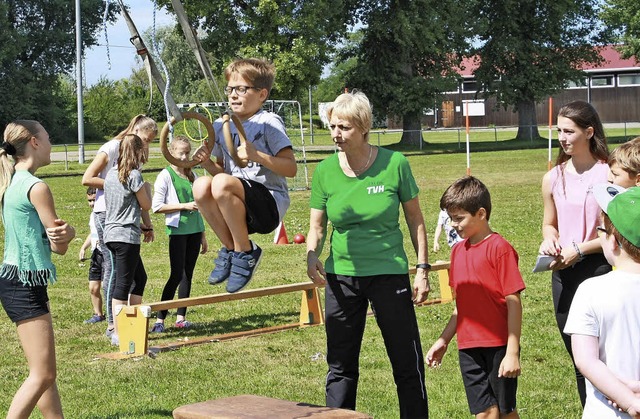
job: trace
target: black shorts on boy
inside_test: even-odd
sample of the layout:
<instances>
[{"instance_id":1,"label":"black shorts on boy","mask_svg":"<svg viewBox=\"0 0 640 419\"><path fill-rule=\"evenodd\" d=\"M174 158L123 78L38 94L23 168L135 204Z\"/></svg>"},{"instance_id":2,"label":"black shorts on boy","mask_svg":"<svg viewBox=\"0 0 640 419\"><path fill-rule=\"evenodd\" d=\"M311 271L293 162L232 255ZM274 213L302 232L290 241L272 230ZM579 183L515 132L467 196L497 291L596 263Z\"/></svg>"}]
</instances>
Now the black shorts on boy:
<instances>
[{"instance_id":1,"label":"black shorts on boy","mask_svg":"<svg viewBox=\"0 0 640 419\"><path fill-rule=\"evenodd\" d=\"M265 186L255 181L239 178L243 186L245 195L246 220L249 234L255 233L264 234L270 233L276 229L279 223L279 215L277 205L274 198Z\"/></svg>"},{"instance_id":2,"label":"black shorts on boy","mask_svg":"<svg viewBox=\"0 0 640 419\"><path fill-rule=\"evenodd\" d=\"M90 262L89 273L89 281L102 281L102 274L103 256L101 251L97 247L93 250Z\"/></svg>"},{"instance_id":3,"label":"black shorts on boy","mask_svg":"<svg viewBox=\"0 0 640 419\"><path fill-rule=\"evenodd\" d=\"M498 377L500 365L506 354L506 346L478 348L471 348L459 350L459 362L470 412L475 415L483 412L492 406L497 405L501 414L508 414L516 410L517 378L510 378Z\"/></svg>"}]
</instances>

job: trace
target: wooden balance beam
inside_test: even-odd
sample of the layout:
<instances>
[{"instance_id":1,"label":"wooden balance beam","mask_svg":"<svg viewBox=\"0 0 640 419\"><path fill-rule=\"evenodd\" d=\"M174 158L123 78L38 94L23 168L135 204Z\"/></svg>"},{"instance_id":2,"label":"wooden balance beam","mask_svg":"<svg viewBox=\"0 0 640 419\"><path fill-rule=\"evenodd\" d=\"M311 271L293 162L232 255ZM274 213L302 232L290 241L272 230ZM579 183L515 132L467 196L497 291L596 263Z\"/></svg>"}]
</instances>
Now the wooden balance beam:
<instances>
[{"instance_id":1,"label":"wooden balance beam","mask_svg":"<svg viewBox=\"0 0 640 419\"><path fill-rule=\"evenodd\" d=\"M148 338L149 320L152 312L156 311L211 304L301 291L302 295L299 322L291 324L276 326L182 341L150 348L152 353L176 349L180 347L275 332L295 328L324 324L324 316L318 292L319 286L311 282L288 284L257 289L243 290L233 294L227 293L186 298L129 306L120 306L116 316L119 336L119 352L99 355L104 358L118 359L145 355L149 353ZM449 262L437 262L432 265L432 271L438 271L440 290L440 298L428 300L419 305L426 305L450 302L453 298L448 282ZM415 274L415 268L410 270L410 274Z\"/></svg>"}]
</instances>

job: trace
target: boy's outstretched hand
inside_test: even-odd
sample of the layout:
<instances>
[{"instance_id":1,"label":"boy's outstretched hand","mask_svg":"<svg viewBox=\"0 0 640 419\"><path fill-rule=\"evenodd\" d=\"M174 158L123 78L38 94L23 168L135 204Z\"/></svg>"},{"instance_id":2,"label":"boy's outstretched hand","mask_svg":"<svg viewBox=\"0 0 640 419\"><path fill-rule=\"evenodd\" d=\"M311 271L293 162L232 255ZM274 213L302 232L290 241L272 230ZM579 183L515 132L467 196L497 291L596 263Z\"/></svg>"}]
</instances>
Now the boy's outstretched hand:
<instances>
[{"instance_id":1,"label":"boy's outstretched hand","mask_svg":"<svg viewBox=\"0 0 640 419\"><path fill-rule=\"evenodd\" d=\"M429 367L433 368L441 366L442 360L447 350L448 346L444 339L439 338L432 346L427 353L426 358L426 362Z\"/></svg>"}]
</instances>

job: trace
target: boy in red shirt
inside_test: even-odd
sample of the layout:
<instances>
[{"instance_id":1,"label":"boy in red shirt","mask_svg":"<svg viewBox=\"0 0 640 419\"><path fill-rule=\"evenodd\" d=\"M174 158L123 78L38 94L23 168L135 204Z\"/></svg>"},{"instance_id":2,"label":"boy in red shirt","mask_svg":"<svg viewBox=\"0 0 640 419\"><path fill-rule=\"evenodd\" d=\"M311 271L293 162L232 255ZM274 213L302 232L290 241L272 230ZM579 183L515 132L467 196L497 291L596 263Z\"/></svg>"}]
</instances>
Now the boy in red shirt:
<instances>
[{"instance_id":1,"label":"boy in red shirt","mask_svg":"<svg viewBox=\"0 0 640 419\"><path fill-rule=\"evenodd\" d=\"M427 353L427 364L432 367L439 366L453 336L457 333L460 366L470 411L478 418L519 418L516 406L517 378L520 374L520 363L519 356L522 313L520 293L525 287L518 265L518 255L514 248L501 236L490 229L489 222L491 207L490 195L485 185L474 177L468 176L455 181L441 197L440 206L448 212L453 227L464 240L453 247L451 256L450 285L456 294L456 308L441 335Z\"/></svg>"}]
</instances>

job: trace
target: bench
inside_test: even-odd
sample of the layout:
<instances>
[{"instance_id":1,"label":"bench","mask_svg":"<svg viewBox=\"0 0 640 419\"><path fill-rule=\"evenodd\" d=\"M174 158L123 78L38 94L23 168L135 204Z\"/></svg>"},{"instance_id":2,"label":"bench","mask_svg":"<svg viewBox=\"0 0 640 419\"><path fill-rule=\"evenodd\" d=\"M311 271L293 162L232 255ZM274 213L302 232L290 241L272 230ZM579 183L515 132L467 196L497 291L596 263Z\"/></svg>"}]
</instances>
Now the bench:
<instances>
[{"instance_id":1,"label":"bench","mask_svg":"<svg viewBox=\"0 0 640 419\"><path fill-rule=\"evenodd\" d=\"M299 322L291 324L275 326L247 331L187 340L150 348L152 353L176 349L179 347L261 334L314 325L324 324L324 316L317 285L311 282L281 285L256 289L243 290L232 294L227 293L193 297L129 306L118 306L116 318L118 328L120 344L118 353L100 355L101 357L117 359L145 355L149 353L148 339L149 319L152 312L156 311L211 304L294 292L298 291L302 293ZM426 305L450 302L453 298L448 282L448 276L449 262L437 262L432 265L432 271L438 271L440 290L440 298L428 300L419 305ZM411 269L410 273L415 275L415 269Z\"/></svg>"},{"instance_id":2,"label":"bench","mask_svg":"<svg viewBox=\"0 0 640 419\"><path fill-rule=\"evenodd\" d=\"M173 419L243 419L247 418L258 419L283 419L306 418L331 419L373 419L370 415L350 410L320 406L252 395L239 395L187 405L176 408L173 412Z\"/></svg>"}]
</instances>

